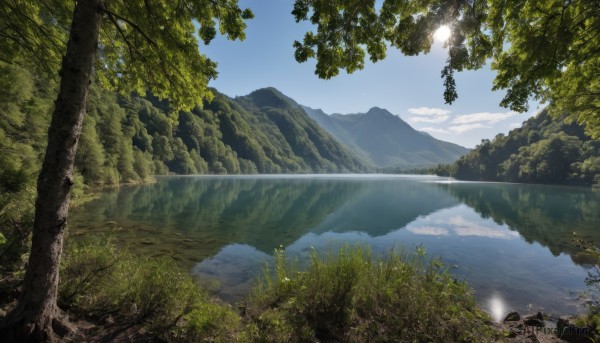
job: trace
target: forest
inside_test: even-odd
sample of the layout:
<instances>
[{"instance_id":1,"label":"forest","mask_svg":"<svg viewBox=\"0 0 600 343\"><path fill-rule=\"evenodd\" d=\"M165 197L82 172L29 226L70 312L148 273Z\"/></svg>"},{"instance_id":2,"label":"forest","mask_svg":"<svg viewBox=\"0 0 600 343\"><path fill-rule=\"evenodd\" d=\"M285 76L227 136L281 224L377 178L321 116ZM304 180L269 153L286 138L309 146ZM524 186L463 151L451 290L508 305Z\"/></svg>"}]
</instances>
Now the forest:
<instances>
[{"instance_id":1,"label":"forest","mask_svg":"<svg viewBox=\"0 0 600 343\"><path fill-rule=\"evenodd\" d=\"M274 89L259 90L248 96L232 99L213 90L216 99L188 112L173 110L166 101L160 101L152 95L123 97L94 84L92 88L75 162L75 182L78 187L144 182L152 179L153 175L180 174L207 174L306 173L358 171L367 168L307 117L303 110ZM27 69L2 63L0 67L2 94L0 114L0 191L17 192L35 179L41 163L56 87L51 80L36 77Z\"/></svg>"},{"instance_id":2,"label":"forest","mask_svg":"<svg viewBox=\"0 0 600 343\"><path fill-rule=\"evenodd\" d=\"M537 115L524 122L521 128L514 129L507 135L499 134L492 140L485 139L474 149L451 164L439 165L431 170L437 175L450 176L463 180L476 180L527 183L579 185L586 186L600 186L600 139L593 139L585 133L584 128L576 123L569 123L565 121L565 116L555 117L550 115L548 110L544 110Z\"/></svg>"}]
</instances>

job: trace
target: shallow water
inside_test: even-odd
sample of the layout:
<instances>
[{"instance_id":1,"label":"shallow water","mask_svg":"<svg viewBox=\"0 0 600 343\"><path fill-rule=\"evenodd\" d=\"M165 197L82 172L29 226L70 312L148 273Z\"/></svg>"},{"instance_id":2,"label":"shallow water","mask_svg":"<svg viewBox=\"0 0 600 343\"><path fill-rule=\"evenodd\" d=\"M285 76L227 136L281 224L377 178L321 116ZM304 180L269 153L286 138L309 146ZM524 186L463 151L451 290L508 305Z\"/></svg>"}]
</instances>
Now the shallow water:
<instances>
[{"instance_id":1,"label":"shallow water","mask_svg":"<svg viewBox=\"0 0 600 343\"><path fill-rule=\"evenodd\" d=\"M600 192L583 188L495 183L459 182L444 178L423 176L361 175L272 175L268 176L184 176L162 177L154 184L105 190L98 199L71 210L69 225L72 235L109 234L132 250L155 256L170 256L202 278L213 292L228 301L237 300L246 294L275 248L283 245L287 254L303 256L313 247L321 251L332 249L344 243L369 244L374 252L385 252L398 247L412 248L421 244L430 256L441 256L458 278L468 281L475 290L476 300L497 319L513 309L522 312L542 311L569 314L582 310L572 293L587 289L584 282L588 272L584 257L572 241L574 232L580 238L600 242Z\"/></svg>"}]
</instances>

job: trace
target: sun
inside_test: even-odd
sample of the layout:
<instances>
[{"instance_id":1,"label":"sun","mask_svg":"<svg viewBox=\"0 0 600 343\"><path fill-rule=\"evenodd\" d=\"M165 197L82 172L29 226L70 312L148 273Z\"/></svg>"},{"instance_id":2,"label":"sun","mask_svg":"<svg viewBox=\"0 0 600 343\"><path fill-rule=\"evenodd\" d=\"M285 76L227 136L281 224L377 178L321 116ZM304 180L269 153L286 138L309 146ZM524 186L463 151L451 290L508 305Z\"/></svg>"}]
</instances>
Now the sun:
<instances>
[{"instance_id":1,"label":"sun","mask_svg":"<svg viewBox=\"0 0 600 343\"><path fill-rule=\"evenodd\" d=\"M446 25L442 25L435 31L433 37L435 41L444 42L445 42L450 38L451 34L451 29Z\"/></svg>"}]
</instances>

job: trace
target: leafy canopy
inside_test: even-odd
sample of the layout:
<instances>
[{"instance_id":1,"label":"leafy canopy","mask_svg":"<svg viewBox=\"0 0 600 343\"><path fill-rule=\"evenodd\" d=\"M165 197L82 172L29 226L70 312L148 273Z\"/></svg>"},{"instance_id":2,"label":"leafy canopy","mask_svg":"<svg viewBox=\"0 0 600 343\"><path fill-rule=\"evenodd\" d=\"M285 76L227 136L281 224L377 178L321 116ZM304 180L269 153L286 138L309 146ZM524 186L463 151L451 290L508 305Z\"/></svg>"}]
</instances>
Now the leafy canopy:
<instances>
[{"instance_id":1,"label":"leafy canopy","mask_svg":"<svg viewBox=\"0 0 600 343\"><path fill-rule=\"evenodd\" d=\"M162 98L169 98L178 108L185 109L201 104L203 99L211 99L212 95L207 86L209 80L217 77L216 63L199 52L199 40L208 45L218 32L233 40L244 39L245 20L253 17L251 10L238 8L237 0L183 0L179 1L157 0L112 0L104 2L104 15L95 70L97 80L104 86L128 95L132 90L144 95L147 90ZM65 50L75 0L2 0L0 7L0 26L2 30L0 37L0 60L20 64L29 64L32 60L39 71L51 75L59 73L61 59Z\"/></svg>"},{"instance_id":2,"label":"leafy canopy","mask_svg":"<svg viewBox=\"0 0 600 343\"><path fill-rule=\"evenodd\" d=\"M366 55L373 63L385 58L388 45L396 48L406 55L416 55L429 52L433 41L433 33L442 25L450 26L452 34L446 44L448 51L447 64L441 72L445 87L444 98L448 104L457 99L454 76L455 71L480 69L490 58L492 69L498 72L493 86L494 90L506 89L506 94L500 105L519 112L527 111L530 98L550 103L557 113L569 112L567 119L586 125L587 132L594 137L600 137L600 3L592 0L459 0L455 1L435 0L384 0L380 7L372 0L295 0L293 13L297 21L310 20L316 27L315 31L306 33L302 42L294 42L296 61L304 62L311 58L317 58L316 73L319 77L328 79L337 75L342 68L350 73L363 68Z\"/></svg>"}]
</instances>

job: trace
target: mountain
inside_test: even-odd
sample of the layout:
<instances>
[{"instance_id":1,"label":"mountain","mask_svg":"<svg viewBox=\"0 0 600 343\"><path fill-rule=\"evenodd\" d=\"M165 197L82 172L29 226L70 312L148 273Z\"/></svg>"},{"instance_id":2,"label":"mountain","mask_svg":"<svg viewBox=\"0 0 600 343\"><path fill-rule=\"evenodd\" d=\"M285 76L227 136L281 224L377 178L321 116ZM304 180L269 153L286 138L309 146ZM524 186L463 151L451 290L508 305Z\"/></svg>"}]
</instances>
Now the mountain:
<instances>
[{"instance_id":1,"label":"mountain","mask_svg":"<svg viewBox=\"0 0 600 343\"><path fill-rule=\"evenodd\" d=\"M120 100L120 105L130 109L130 122L139 118L141 130L135 133L132 138L134 147L145 153L152 152L153 159L162 161L168 171L183 174L206 173L228 174L263 173L305 173L356 172L366 168L327 133L315 124L298 105L275 89L269 88L255 91L248 95L232 99L212 88L214 99L188 112L180 112L171 129L155 124L166 119L172 111L168 104L150 96L145 98L135 97ZM169 150L169 144L174 154L177 150L182 157L178 159L162 152ZM166 145L164 149L155 149L156 142ZM150 136L152 142L144 142ZM190 157L186 157L186 151Z\"/></svg>"},{"instance_id":2,"label":"mountain","mask_svg":"<svg viewBox=\"0 0 600 343\"><path fill-rule=\"evenodd\" d=\"M458 145L436 139L426 133L415 130L400 118L386 110L376 107L371 108L367 113L349 114L344 115L340 114L327 115L322 110L309 108L304 106L303 108L307 114L332 135L366 161L378 167L393 167L407 169L427 167L442 163L449 163L454 161L462 155L468 152L468 149Z\"/></svg>"},{"instance_id":3,"label":"mountain","mask_svg":"<svg viewBox=\"0 0 600 343\"><path fill-rule=\"evenodd\" d=\"M575 123L566 123L563 117L552 117L546 109L542 112L524 122L522 127L510 131L508 135L499 134L492 140L483 140L481 144L454 163L449 165L441 165L434 169L437 174L454 176L458 179L534 183L583 185L600 185L600 139L593 140L585 134L584 128Z\"/></svg>"},{"instance_id":4,"label":"mountain","mask_svg":"<svg viewBox=\"0 0 600 343\"><path fill-rule=\"evenodd\" d=\"M268 128L267 132L271 133L270 142L276 142L275 146L285 148L287 153L302 159L309 169L315 172L334 172L363 171L367 169L364 163L354 156L354 154L342 145L310 118L302 108L295 101L273 88L264 88L255 91L246 96L238 97L233 100L251 116L248 121L254 124L257 130Z\"/></svg>"}]
</instances>

